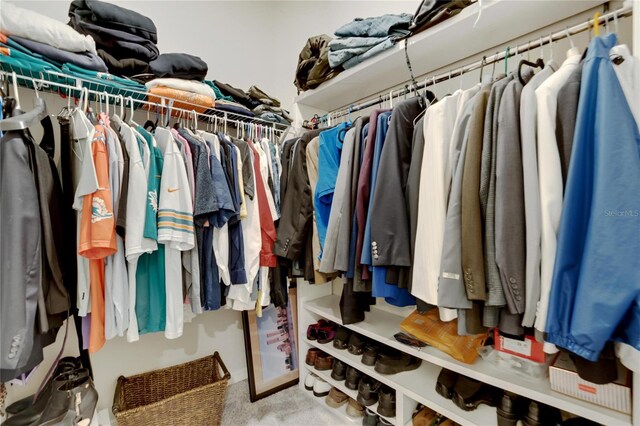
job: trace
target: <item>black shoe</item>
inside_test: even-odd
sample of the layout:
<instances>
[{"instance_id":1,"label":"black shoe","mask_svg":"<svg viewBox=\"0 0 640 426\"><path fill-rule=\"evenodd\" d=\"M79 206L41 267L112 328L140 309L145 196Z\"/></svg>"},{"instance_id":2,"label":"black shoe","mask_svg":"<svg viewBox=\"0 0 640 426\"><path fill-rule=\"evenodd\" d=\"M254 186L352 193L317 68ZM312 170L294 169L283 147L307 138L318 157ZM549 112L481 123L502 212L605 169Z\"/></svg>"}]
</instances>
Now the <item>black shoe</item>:
<instances>
[{"instance_id":1,"label":"black shoe","mask_svg":"<svg viewBox=\"0 0 640 426\"><path fill-rule=\"evenodd\" d=\"M332 370L331 377L336 380L341 381L345 380L346 376L347 365L342 361L337 359L334 359Z\"/></svg>"},{"instance_id":2,"label":"black shoe","mask_svg":"<svg viewBox=\"0 0 640 426\"><path fill-rule=\"evenodd\" d=\"M51 385L56 376L65 372L76 370L82 367L80 359L75 357L64 357L59 361L55 371L39 395L36 403L43 398L45 400L41 402L46 402L51 394L52 389ZM35 404L33 400L34 395L31 395L15 402L8 406L5 411L11 415L15 415Z\"/></svg>"},{"instance_id":3,"label":"black shoe","mask_svg":"<svg viewBox=\"0 0 640 426\"><path fill-rule=\"evenodd\" d=\"M484 404L495 407L499 400L501 393L497 388L468 377L461 375L456 382L452 399L458 407L465 411L471 411L476 409L480 404Z\"/></svg>"},{"instance_id":4,"label":"black shoe","mask_svg":"<svg viewBox=\"0 0 640 426\"><path fill-rule=\"evenodd\" d=\"M367 408L365 411L365 414L363 418L362 425L365 426L377 426L378 422L378 415L373 411Z\"/></svg>"},{"instance_id":5,"label":"black shoe","mask_svg":"<svg viewBox=\"0 0 640 426\"><path fill-rule=\"evenodd\" d=\"M365 343L361 361L364 364L368 366L374 366L381 346L373 341L368 341L370 342Z\"/></svg>"},{"instance_id":6,"label":"black shoe","mask_svg":"<svg viewBox=\"0 0 640 426\"><path fill-rule=\"evenodd\" d=\"M379 355L375 363L375 371L386 375L394 374L405 371L409 371L417 369L421 364L421 360L406 353L395 350L387 354L383 353Z\"/></svg>"},{"instance_id":7,"label":"black shoe","mask_svg":"<svg viewBox=\"0 0 640 426\"><path fill-rule=\"evenodd\" d=\"M387 417L395 417L396 411L396 395L395 390L387 386L382 386L378 394L378 407L377 412L381 415Z\"/></svg>"},{"instance_id":8,"label":"black shoe","mask_svg":"<svg viewBox=\"0 0 640 426\"><path fill-rule=\"evenodd\" d=\"M382 384L376 380L368 376L364 376L360 381L358 389L357 401L361 404L365 406L370 406L374 404L378 401L378 394L382 386Z\"/></svg>"},{"instance_id":9,"label":"black shoe","mask_svg":"<svg viewBox=\"0 0 640 426\"><path fill-rule=\"evenodd\" d=\"M447 399L451 399L453 395L455 385L459 377L459 374L450 370L443 368L440 372L437 380L436 387L436 391L442 396Z\"/></svg>"},{"instance_id":10,"label":"black shoe","mask_svg":"<svg viewBox=\"0 0 640 426\"><path fill-rule=\"evenodd\" d=\"M530 401L527 412L523 419L524 426L554 426L561 423L561 414L559 409L534 401Z\"/></svg>"},{"instance_id":11,"label":"black shoe","mask_svg":"<svg viewBox=\"0 0 640 426\"><path fill-rule=\"evenodd\" d=\"M359 383L363 376L363 373L362 373L353 367L348 366L346 370L346 379L345 386L349 389L354 390L358 390Z\"/></svg>"},{"instance_id":12,"label":"black shoe","mask_svg":"<svg viewBox=\"0 0 640 426\"><path fill-rule=\"evenodd\" d=\"M517 395L505 392L497 409L498 426L516 426L517 422L523 418L523 409L528 401L528 400Z\"/></svg>"},{"instance_id":13,"label":"black shoe","mask_svg":"<svg viewBox=\"0 0 640 426\"><path fill-rule=\"evenodd\" d=\"M350 336L348 343L348 352L354 355L361 355L364 350L364 341L362 337L355 333Z\"/></svg>"},{"instance_id":14,"label":"black shoe","mask_svg":"<svg viewBox=\"0 0 640 426\"><path fill-rule=\"evenodd\" d=\"M89 375L77 378L73 378L62 383L58 388L54 390L48 403L46 409L38 422L38 425L45 426L50 426L62 424L67 424L67 417L71 414L73 415L70 421L76 424L85 419L91 421L97 404L98 394Z\"/></svg>"},{"instance_id":15,"label":"black shoe","mask_svg":"<svg viewBox=\"0 0 640 426\"><path fill-rule=\"evenodd\" d=\"M351 333L347 328L343 326L339 326L336 332L333 342L333 346L338 349L347 349L348 343Z\"/></svg>"}]
</instances>

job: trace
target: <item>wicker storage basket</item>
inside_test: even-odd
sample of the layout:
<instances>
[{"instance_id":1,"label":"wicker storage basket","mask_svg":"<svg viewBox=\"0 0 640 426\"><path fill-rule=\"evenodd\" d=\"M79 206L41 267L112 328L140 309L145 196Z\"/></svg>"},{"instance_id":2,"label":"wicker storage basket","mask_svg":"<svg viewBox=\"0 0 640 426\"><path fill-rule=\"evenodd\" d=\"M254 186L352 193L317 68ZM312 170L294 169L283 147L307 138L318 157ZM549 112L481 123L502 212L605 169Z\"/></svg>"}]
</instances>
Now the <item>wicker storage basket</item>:
<instances>
[{"instance_id":1,"label":"wicker storage basket","mask_svg":"<svg viewBox=\"0 0 640 426\"><path fill-rule=\"evenodd\" d=\"M117 381L112 410L120 426L140 426L144 425L163 426L186 425L195 426L220 424L225 401L227 387L230 375L219 355L217 351L211 356L203 358L179 365L129 377L120 376Z\"/></svg>"}]
</instances>

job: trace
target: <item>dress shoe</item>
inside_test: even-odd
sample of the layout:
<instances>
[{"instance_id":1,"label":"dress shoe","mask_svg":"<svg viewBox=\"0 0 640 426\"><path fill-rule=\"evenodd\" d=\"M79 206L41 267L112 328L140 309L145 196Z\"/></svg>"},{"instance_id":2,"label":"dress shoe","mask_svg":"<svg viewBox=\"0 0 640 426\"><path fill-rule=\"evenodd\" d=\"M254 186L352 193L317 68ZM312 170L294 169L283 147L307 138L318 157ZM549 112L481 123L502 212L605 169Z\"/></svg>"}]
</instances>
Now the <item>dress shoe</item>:
<instances>
[{"instance_id":1,"label":"dress shoe","mask_svg":"<svg viewBox=\"0 0 640 426\"><path fill-rule=\"evenodd\" d=\"M456 383L460 375L456 372L443 368L440 372L436 384L436 391L442 396L447 399L451 399L453 397L454 389Z\"/></svg>"},{"instance_id":2,"label":"dress shoe","mask_svg":"<svg viewBox=\"0 0 640 426\"><path fill-rule=\"evenodd\" d=\"M336 333L337 327L336 323L330 323L326 325L319 328L317 332L317 341L321 344L325 344L331 342L334 338Z\"/></svg>"},{"instance_id":3,"label":"dress shoe","mask_svg":"<svg viewBox=\"0 0 640 426\"><path fill-rule=\"evenodd\" d=\"M360 371L351 366L348 366L346 372L346 379L345 386L349 389L353 390L357 390L361 379L362 379L363 375Z\"/></svg>"},{"instance_id":4,"label":"dress shoe","mask_svg":"<svg viewBox=\"0 0 640 426\"><path fill-rule=\"evenodd\" d=\"M311 391L313 390L313 387L318 376L313 373L308 373L305 379L304 386L306 390Z\"/></svg>"},{"instance_id":5,"label":"dress shoe","mask_svg":"<svg viewBox=\"0 0 640 426\"><path fill-rule=\"evenodd\" d=\"M348 416L356 418L365 416L364 415L365 407L356 401L354 399L350 398L347 406L347 410L346 411Z\"/></svg>"},{"instance_id":6,"label":"dress shoe","mask_svg":"<svg viewBox=\"0 0 640 426\"><path fill-rule=\"evenodd\" d=\"M362 356L361 362L365 365L369 366L373 366L375 365L379 350L380 350L380 346L376 343L371 341L365 343L363 351Z\"/></svg>"},{"instance_id":7,"label":"dress shoe","mask_svg":"<svg viewBox=\"0 0 640 426\"><path fill-rule=\"evenodd\" d=\"M307 353L306 357L305 362L307 365L314 366L317 355L323 352L319 349L315 348L310 348Z\"/></svg>"},{"instance_id":8,"label":"dress shoe","mask_svg":"<svg viewBox=\"0 0 640 426\"><path fill-rule=\"evenodd\" d=\"M532 400L529 404L527 412L523 419L524 426L554 426L561 423L561 414L558 409Z\"/></svg>"},{"instance_id":9,"label":"dress shoe","mask_svg":"<svg viewBox=\"0 0 640 426\"><path fill-rule=\"evenodd\" d=\"M475 410L481 404L485 404L494 407L497 405L501 393L497 388L468 377L461 375L456 382L454 389L454 394L452 398L455 404L464 411L470 411Z\"/></svg>"},{"instance_id":10,"label":"dress shoe","mask_svg":"<svg viewBox=\"0 0 640 426\"><path fill-rule=\"evenodd\" d=\"M342 381L346 379L346 375L347 365L343 361L336 359L334 359L332 371L331 376L334 379L338 381Z\"/></svg>"},{"instance_id":11,"label":"dress shoe","mask_svg":"<svg viewBox=\"0 0 640 426\"><path fill-rule=\"evenodd\" d=\"M438 415L435 411L425 406L423 406L418 412L413 415L412 422L412 426L431 426L434 422Z\"/></svg>"},{"instance_id":12,"label":"dress shoe","mask_svg":"<svg viewBox=\"0 0 640 426\"><path fill-rule=\"evenodd\" d=\"M365 375L360 381L358 389L357 401L365 406L370 406L374 404L378 401L378 394L382 385L381 383L374 379L370 377Z\"/></svg>"},{"instance_id":13,"label":"dress shoe","mask_svg":"<svg viewBox=\"0 0 640 426\"><path fill-rule=\"evenodd\" d=\"M338 408L347 403L348 399L349 399L348 395L333 386L326 398L326 404L333 408Z\"/></svg>"},{"instance_id":14,"label":"dress shoe","mask_svg":"<svg viewBox=\"0 0 640 426\"><path fill-rule=\"evenodd\" d=\"M387 386L382 386L378 394L378 406L377 411L381 416L390 417L395 417L396 411L396 395L395 390Z\"/></svg>"},{"instance_id":15,"label":"dress shoe","mask_svg":"<svg viewBox=\"0 0 640 426\"><path fill-rule=\"evenodd\" d=\"M364 348L364 341L362 337L355 333L350 336L348 343L348 352L354 355L362 355Z\"/></svg>"},{"instance_id":16,"label":"dress shoe","mask_svg":"<svg viewBox=\"0 0 640 426\"><path fill-rule=\"evenodd\" d=\"M319 328L327 324L327 320L322 319L317 322L317 323L309 325L307 331L307 339L312 340L316 340L317 338L317 332Z\"/></svg>"},{"instance_id":17,"label":"dress shoe","mask_svg":"<svg viewBox=\"0 0 640 426\"><path fill-rule=\"evenodd\" d=\"M317 397L324 397L328 395L332 387L331 384L327 383L326 381L319 377L317 377L314 384L313 389L313 395Z\"/></svg>"},{"instance_id":18,"label":"dress shoe","mask_svg":"<svg viewBox=\"0 0 640 426\"><path fill-rule=\"evenodd\" d=\"M379 417L378 419L377 426L391 426L393 423L390 422L385 419L386 418Z\"/></svg>"},{"instance_id":19,"label":"dress shoe","mask_svg":"<svg viewBox=\"0 0 640 426\"><path fill-rule=\"evenodd\" d=\"M527 406L529 400L514 394L507 392L505 392L501 399L500 403L497 408L497 414L498 426L515 426L524 414L524 410Z\"/></svg>"},{"instance_id":20,"label":"dress shoe","mask_svg":"<svg viewBox=\"0 0 640 426\"><path fill-rule=\"evenodd\" d=\"M331 370L332 369L334 357L321 351L316 357L314 364L314 369L321 371Z\"/></svg>"},{"instance_id":21,"label":"dress shoe","mask_svg":"<svg viewBox=\"0 0 640 426\"><path fill-rule=\"evenodd\" d=\"M80 359L75 357L63 357L58 363L54 372L38 396L38 398L34 404L33 395L23 398L13 403L7 407L5 411L11 415L15 415L37 403L41 400L42 403L46 403L52 392L52 382L56 376L65 372L75 370L82 367Z\"/></svg>"},{"instance_id":22,"label":"dress shoe","mask_svg":"<svg viewBox=\"0 0 640 426\"><path fill-rule=\"evenodd\" d=\"M98 399L98 394L90 377L86 376L64 382L61 386L54 390L45 410L37 424L43 426L48 426L59 425L67 415L70 410L75 415L73 424L76 424L83 420L88 419L90 422L94 414Z\"/></svg>"},{"instance_id":23,"label":"dress shoe","mask_svg":"<svg viewBox=\"0 0 640 426\"><path fill-rule=\"evenodd\" d=\"M366 408L363 419L362 424L364 426L377 426L379 417L376 413L368 408Z\"/></svg>"},{"instance_id":24,"label":"dress shoe","mask_svg":"<svg viewBox=\"0 0 640 426\"><path fill-rule=\"evenodd\" d=\"M395 350L391 350L379 354L375 363L375 371L387 375L396 374L400 372L415 370L421 365L421 360L415 357L400 351Z\"/></svg>"},{"instance_id":25,"label":"dress shoe","mask_svg":"<svg viewBox=\"0 0 640 426\"><path fill-rule=\"evenodd\" d=\"M334 337L333 346L338 349L347 349L348 343L351 333L347 328L343 326L339 326Z\"/></svg>"}]
</instances>

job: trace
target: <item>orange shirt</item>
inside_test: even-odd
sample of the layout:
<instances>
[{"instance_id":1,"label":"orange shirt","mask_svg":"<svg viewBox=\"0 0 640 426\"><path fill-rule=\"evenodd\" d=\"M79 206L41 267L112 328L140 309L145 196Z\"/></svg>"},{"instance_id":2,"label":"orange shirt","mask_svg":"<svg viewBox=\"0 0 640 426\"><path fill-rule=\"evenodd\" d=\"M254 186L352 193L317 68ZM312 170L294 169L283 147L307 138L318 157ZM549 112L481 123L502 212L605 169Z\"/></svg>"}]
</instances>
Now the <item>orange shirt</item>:
<instances>
[{"instance_id":1,"label":"orange shirt","mask_svg":"<svg viewBox=\"0 0 640 426\"><path fill-rule=\"evenodd\" d=\"M84 197L81 216L79 254L90 259L90 286L91 308L91 323L89 341L89 353L97 352L104 345L105 339L104 327L105 321L105 310L104 291L105 287L104 266L104 258L113 254L117 251L116 244L115 224L109 178L109 161L106 143L106 131L102 125L96 125L94 138L91 144L92 154L98 185L98 189L93 193Z\"/></svg>"}]
</instances>

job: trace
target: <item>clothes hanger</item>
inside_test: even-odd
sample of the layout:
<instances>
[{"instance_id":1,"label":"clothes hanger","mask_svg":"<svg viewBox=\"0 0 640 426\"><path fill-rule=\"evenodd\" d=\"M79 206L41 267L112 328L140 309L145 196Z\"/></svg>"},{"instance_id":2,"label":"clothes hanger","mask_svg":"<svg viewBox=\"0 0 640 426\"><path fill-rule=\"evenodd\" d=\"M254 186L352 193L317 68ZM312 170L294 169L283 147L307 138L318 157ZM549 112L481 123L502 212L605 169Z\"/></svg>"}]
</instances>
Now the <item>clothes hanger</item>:
<instances>
[{"instance_id":1,"label":"clothes hanger","mask_svg":"<svg viewBox=\"0 0 640 426\"><path fill-rule=\"evenodd\" d=\"M29 128L36 124L40 123L43 119L47 117L47 110L45 101L40 97L36 86L34 83L34 87L36 94L36 98L34 102L34 107L31 111L14 116L0 121L0 131L24 130ZM19 102L17 82L17 76L15 71L12 76L14 89L14 95L16 102L16 106L14 107L14 111L19 108Z\"/></svg>"},{"instance_id":2,"label":"clothes hanger","mask_svg":"<svg viewBox=\"0 0 640 426\"><path fill-rule=\"evenodd\" d=\"M134 105L133 98L130 96L128 96L127 99L129 101L130 107L130 113L131 115L129 120L129 124L135 126L135 127L139 127L139 126L134 120Z\"/></svg>"},{"instance_id":3,"label":"clothes hanger","mask_svg":"<svg viewBox=\"0 0 640 426\"><path fill-rule=\"evenodd\" d=\"M519 63L517 72L519 80L523 86L526 84L522 76L522 67L525 65L534 68L539 68L543 69L545 64L542 58L538 58L534 63L525 59L521 59ZM542 42L542 36L540 39L541 56L544 57L544 54Z\"/></svg>"}]
</instances>

